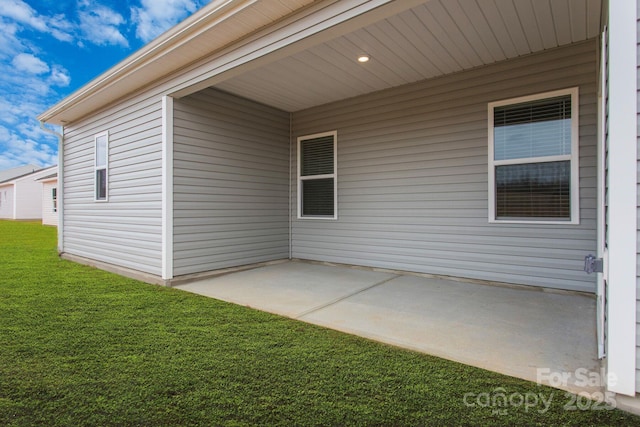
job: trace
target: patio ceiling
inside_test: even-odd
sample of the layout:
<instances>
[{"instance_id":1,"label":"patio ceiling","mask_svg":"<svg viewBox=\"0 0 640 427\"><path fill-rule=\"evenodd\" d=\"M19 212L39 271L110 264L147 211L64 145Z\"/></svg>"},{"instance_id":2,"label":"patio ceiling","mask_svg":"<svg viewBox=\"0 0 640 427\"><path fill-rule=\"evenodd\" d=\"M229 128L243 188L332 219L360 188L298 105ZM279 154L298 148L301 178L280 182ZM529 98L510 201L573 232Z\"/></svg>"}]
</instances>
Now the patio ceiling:
<instances>
[{"instance_id":1,"label":"patio ceiling","mask_svg":"<svg viewBox=\"0 0 640 427\"><path fill-rule=\"evenodd\" d=\"M221 82L215 85L219 89L288 111L295 111L392 87L461 71L536 52L586 40L597 36L601 30L602 0L429 0L420 5L353 31ZM356 58L364 53L370 56L370 62L359 63Z\"/></svg>"}]
</instances>

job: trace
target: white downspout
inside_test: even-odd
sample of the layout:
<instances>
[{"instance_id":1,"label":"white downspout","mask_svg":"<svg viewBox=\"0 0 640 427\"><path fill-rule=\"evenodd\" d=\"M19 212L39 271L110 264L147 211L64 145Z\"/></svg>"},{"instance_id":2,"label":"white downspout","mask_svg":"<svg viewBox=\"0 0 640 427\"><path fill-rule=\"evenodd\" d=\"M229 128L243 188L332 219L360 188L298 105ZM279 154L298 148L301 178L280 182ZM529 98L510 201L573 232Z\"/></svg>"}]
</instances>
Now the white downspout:
<instances>
[{"instance_id":1,"label":"white downspout","mask_svg":"<svg viewBox=\"0 0 640 427\"><path fill-rule=\"evenodd\" d=\"M57 228L58 234L58 251L60 254L64 252L64 245L63 243L64 235L63 231L64 227L64 154L64 128L62 127L62 133L55 132L55 131L46 127L44 121L40 121L40 128L45 132L56 136L58 140L58 174L57 197L57 206L58 224Z\"/></svg>"}]
</instances>

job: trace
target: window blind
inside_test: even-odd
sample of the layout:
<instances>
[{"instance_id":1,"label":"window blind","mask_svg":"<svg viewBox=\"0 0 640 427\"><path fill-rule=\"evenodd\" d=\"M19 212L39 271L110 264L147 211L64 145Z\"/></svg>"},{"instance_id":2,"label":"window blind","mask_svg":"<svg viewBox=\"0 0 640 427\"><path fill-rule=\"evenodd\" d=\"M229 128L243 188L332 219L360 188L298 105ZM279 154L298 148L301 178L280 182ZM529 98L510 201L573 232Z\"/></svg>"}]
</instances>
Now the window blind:
<instances>
[{"instance_id":1,"label":"window blind","mask_svg":"<svg viewBox=\"0 0 640 427\"><path fill-rule=\"evenodd\" d=\"M333 217L335 213L335 156L334 149L335 145L334 134L308 139L300 140L300 178L299 182L300 188L300 212L302 216L325 217Z\"/></svg>"},{"instance_id":2,"label":"window blind","mask_svg":"<svg viewBox=\"0 0 640 427\"><path fill-rule=\"evenodd\" d=\"M496 217L501 218L515 218L519 217L568 219L571 215L570 193L571 181L570 161L563 161L496 166Z\"/></svg>"},{"instance_id":3,"label":"window blind","mask_svg":"<svg viewBox=\"0 0 640 427\"><path fill-rule=\"evenodd\" d=\"M334 140L333 135L302 141L301 146L301 176L307 176L329 174L334 174Z\"/></svg>"},{"instance_id":4,"label":"window blind","mask_svg":"<svg viewBox=\"0 0 640 427\"><path fill-rule=\"evenodd\" d=\"M334 216L334 178L327 178L325 179L315 179L302 181L302 214L305 216Z\"/></svg>"},{"instance_id":5,"label":"window blind","mask_svg":"<svg viewBox=\"0 0 640 427\"><path fill-rule=\"evenodd\" d=\"M494 107L494 160L500 160L530 158L571 154L572 110L570 95L518 104Z\"/></svg>"}]
</instances>

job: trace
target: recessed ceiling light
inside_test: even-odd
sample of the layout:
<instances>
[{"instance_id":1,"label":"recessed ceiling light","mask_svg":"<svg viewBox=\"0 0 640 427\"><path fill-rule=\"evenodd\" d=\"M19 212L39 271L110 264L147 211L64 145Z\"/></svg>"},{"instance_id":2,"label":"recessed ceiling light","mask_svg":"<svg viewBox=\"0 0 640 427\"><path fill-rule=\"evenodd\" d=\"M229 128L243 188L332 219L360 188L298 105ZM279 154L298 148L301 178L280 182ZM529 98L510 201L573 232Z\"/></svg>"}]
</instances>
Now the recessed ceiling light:
<instances>
[{"instance_id":1,"label":"recessed ceiling light","mask_svg":"<svg viewBox=\"0 0 640 427\"><path fill-rule=\"evenodd\" d=\"M360 55L357 60L361 63L365 63L369 61L370 59L371 58L367 55Z\"/></svg>"}]
</instances>

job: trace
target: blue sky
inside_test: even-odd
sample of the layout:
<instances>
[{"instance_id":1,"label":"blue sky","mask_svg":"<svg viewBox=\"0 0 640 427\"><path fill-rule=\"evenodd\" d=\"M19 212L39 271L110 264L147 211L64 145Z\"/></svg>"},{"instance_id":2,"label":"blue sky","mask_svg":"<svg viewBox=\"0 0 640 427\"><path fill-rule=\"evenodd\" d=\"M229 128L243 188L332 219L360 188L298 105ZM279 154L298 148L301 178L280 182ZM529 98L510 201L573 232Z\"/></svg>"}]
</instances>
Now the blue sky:
<instances>
[{"instance_id":1,"label":"blue sky","mask_svg":"<svg viewBox=\"0 0 640 427\"><path fill-rule=\"evenodd\" d=\"M57 140L41 130L35 117L156 37L206 4L209 0L134 0L128 1L104 0L0 0L0 170L28 164L47 166L57 164Z\"/></svg>"}]
</instances>

